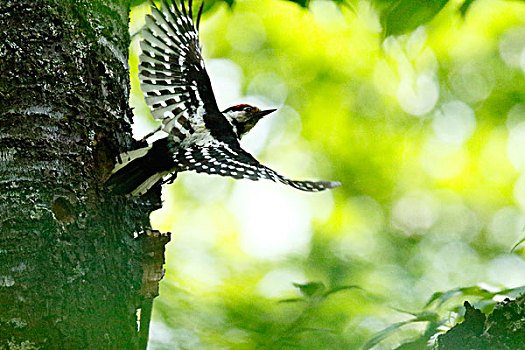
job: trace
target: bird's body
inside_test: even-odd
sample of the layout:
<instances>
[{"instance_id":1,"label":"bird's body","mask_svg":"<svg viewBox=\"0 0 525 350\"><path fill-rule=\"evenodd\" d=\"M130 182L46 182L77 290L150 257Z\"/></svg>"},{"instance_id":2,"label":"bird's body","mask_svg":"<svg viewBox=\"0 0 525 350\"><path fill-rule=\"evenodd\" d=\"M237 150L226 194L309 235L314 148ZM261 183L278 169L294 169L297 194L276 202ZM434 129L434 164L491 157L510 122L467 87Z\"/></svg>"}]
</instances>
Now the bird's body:
<instances>
[{"instance_id":1,"label":"bird's body","mask_svg":"<svg viewBox=\"0 0 525 350\"><path fill-rule=\"evenodd\" d=\"M139 75L146 102L150 109L153 118L162 121L161 129L170 136L156 141L146 148L132 151L122 154L107 184L118 192L139 195L144 193L170 173L172 180L178 171L194 170L198 172L251 180L267 179L280 182L304 191L319 191L338 186L340 183L324 181L318 182L290 180L261 164L253 157L241 148L239 141L260 119L275 110L260 111L257 107L244 104L233 106L221 112L218 107L213 93L209 77L205 69L198 37L198 26L202 10L202 5L197 16L197 26L194 25L191 0L187 11L183 2L180 8L173 2L170 6L163 0L160 9L153 4L151 14L146 17L146 26L140 31L142 36Z\"/></svg>"}]
</instances>

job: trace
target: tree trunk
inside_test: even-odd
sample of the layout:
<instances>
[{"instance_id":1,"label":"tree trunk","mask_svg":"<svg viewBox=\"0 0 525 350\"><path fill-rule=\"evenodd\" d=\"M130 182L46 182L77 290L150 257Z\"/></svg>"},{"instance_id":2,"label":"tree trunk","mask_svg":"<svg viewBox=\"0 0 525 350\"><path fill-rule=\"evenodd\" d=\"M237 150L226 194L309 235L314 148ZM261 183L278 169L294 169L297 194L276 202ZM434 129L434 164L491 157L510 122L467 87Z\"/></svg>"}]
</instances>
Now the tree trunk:
<instances>
[{"instance_id":1,"label":"tree trunk","mask_svg":"<svg viewBox=\"0 0 525 350\"><path fill-rule=\"evenodd\" d=\"M126 349L145 348L152 300L157 293L158 280L162 277L163 249L170 237L149 230L149 213L160 205L158 186L142 199L118 197L106 193L103 184L110 172L116 155L120 152L137 146L130 135L131 110L128 106L129 80L127 57L129 43L128 28L128 3L123 0L1 0L0 5L0 349L25 344L26 348L59 349Z\"/></svg>"},{"instance_id":2,"label":"tree trunk","mask_svg":"<svg viewBox=\"0 0 525 350\"><path fill-rule=\"evenodd\" d=\"M507 299L497 304L493 312L488 315L483 314L480 310L474 308L466 300L465 305L466 310L465 314L464 321L456 325L446 333L439 336L437 340L436 350L468 350L472 349L481 350L490 350L494 349L503 350L514 350L525 349L525 295L521 295L514 300Z\"/></svg>"}]
</instances>

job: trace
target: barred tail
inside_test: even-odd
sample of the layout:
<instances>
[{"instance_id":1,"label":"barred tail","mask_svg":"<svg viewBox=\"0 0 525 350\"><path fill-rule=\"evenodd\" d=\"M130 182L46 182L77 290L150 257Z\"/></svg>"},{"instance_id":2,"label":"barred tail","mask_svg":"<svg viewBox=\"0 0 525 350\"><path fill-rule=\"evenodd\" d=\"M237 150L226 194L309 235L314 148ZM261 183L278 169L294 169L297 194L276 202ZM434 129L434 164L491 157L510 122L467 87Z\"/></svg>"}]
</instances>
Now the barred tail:
<instances>
[{"instance_id":1,"label":"barred tail","mask_svg":"<svg viewBox=\"0 0 525 350\"><path fill-rule=\"evenodd\" d=\"M142 195L146 193L149 189L162 180L165 175L169 174L173 167L172 157L164 140L158 140L151 146L125 153L120 155L120 162L117 163L110 178L106 181L106 185L113 193L120 194Z\"/></svg>"}]
</instances>

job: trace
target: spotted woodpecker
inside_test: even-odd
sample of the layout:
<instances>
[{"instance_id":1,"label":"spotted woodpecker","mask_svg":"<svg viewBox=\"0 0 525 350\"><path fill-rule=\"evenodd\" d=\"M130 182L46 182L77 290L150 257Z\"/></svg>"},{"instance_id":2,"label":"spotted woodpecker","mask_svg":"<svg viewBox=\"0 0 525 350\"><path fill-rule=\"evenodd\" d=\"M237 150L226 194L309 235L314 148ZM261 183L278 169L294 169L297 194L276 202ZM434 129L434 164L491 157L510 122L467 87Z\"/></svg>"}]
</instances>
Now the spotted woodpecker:
<instances>
[{"instance_id":1,"label":"spotted woodpecker","mask_svg":"<svg viewBox=\"0 0 525 350\"><path fill-rule=\"evenodd\" d=\"M191 0L186 8L183 0L180 7L173 1L162 0L160 9L151 2L151 14L147 15L145 25L141 30L139 78L146 102L154 119L161 121L161 128L168 136L154 142L147 147L121 154L110 178L107 183L115 192L139 195L146 193L152 186L162 181L172 181L180 171L193 170L197 172L253 180L266 179L283 183L303 191L319 191L340 186L340 182L322 181L316 182L290 180L258 162L252 155L242 149L239 143L240 138L254 127L259 120L276 109L261 110L253 106L242 104L219 111L201 53L198 30L204 2L200 7L194 25Z\"/></svg>"}]
</instances>

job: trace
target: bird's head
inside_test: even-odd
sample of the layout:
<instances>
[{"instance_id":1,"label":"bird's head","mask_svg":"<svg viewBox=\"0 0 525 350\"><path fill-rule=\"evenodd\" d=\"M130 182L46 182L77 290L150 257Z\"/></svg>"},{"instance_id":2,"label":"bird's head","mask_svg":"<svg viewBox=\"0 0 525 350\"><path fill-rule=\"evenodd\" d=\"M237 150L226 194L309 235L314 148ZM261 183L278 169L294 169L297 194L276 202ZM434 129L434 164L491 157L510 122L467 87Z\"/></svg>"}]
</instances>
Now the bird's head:
<instances>
[{"instance_id":1,"label":"bird's head","mask_svg":"<svg viewBox=\"0 0 525 350\"><path fill-rule=\"evenodd\" d=\"M277 110L276 109L262 110L254 106L246 104L241 104L239 105L233 106L227 109L222 112L232 126L236 134L239 139L245 134L252 129L261 118Z\"/></svg>"}]
</instances>

